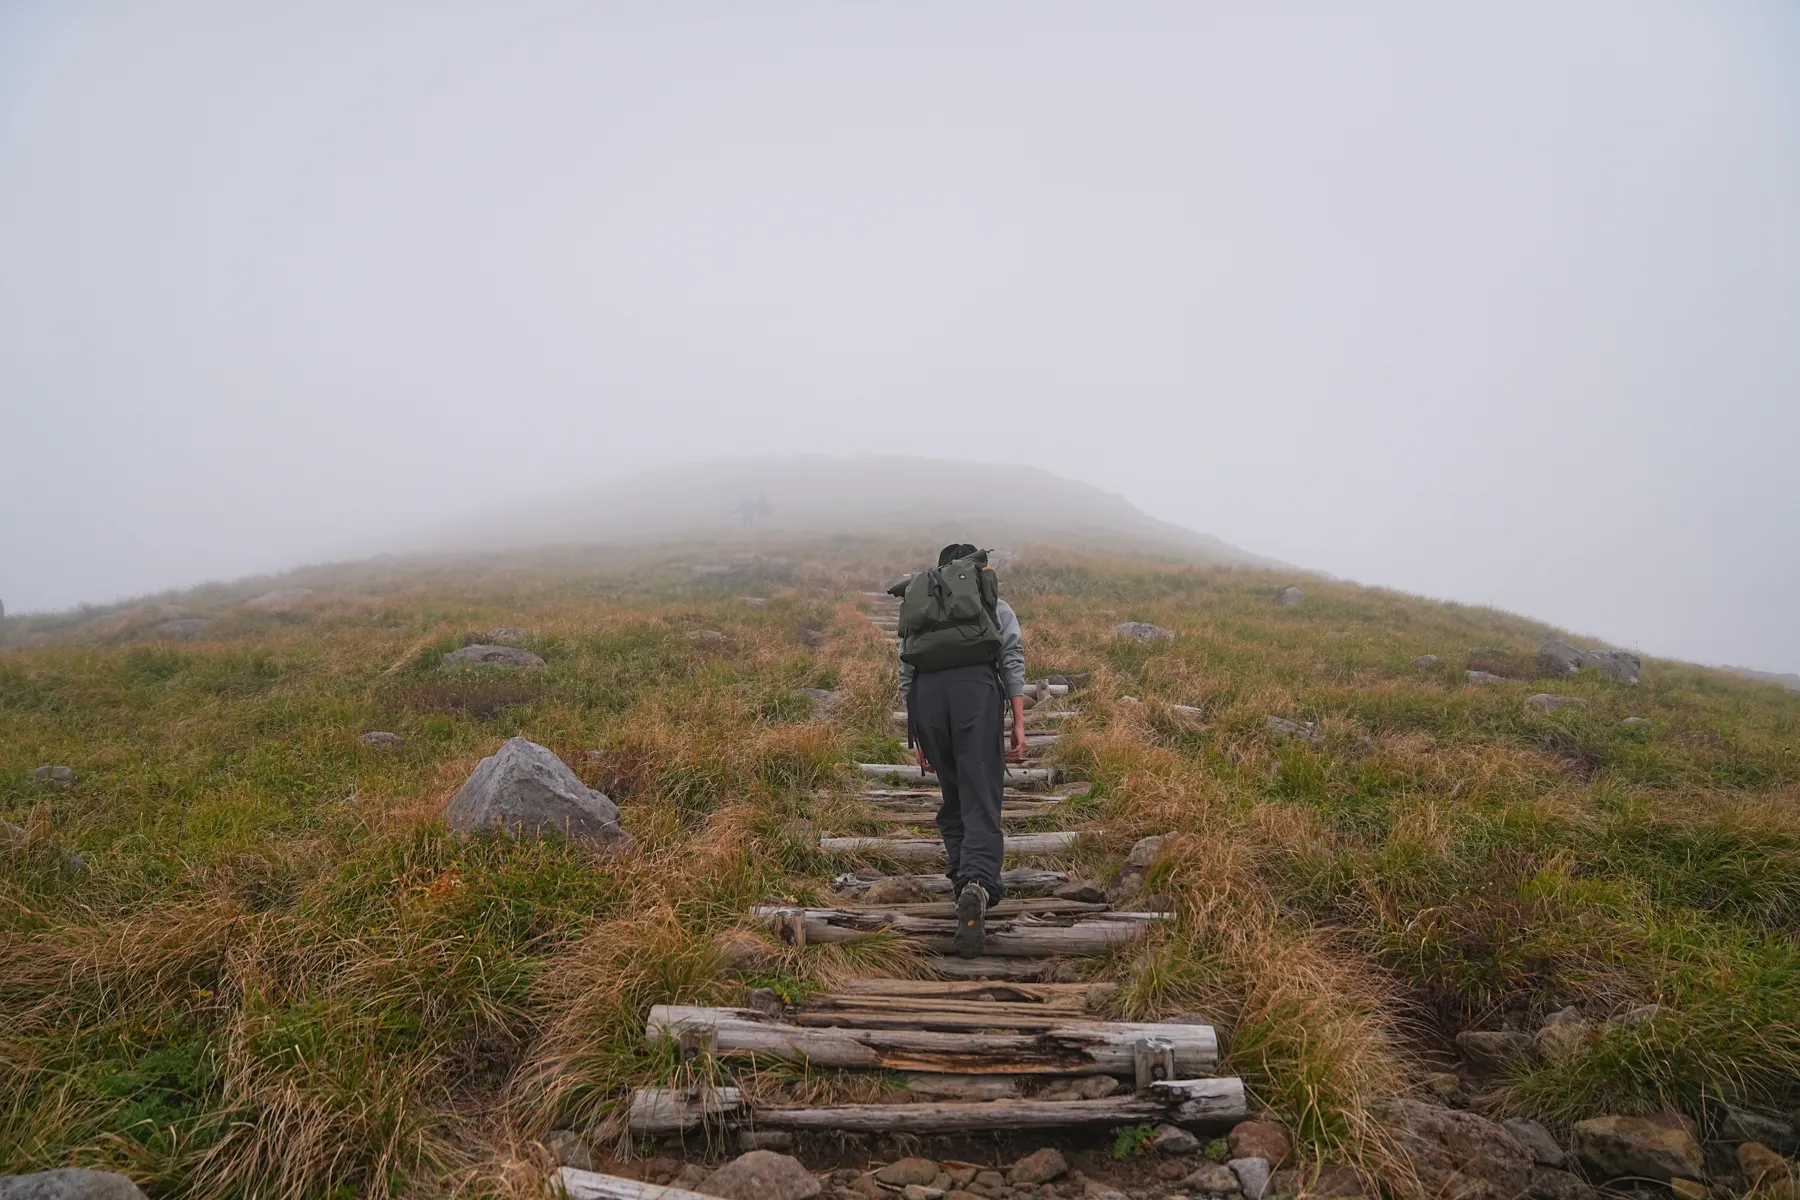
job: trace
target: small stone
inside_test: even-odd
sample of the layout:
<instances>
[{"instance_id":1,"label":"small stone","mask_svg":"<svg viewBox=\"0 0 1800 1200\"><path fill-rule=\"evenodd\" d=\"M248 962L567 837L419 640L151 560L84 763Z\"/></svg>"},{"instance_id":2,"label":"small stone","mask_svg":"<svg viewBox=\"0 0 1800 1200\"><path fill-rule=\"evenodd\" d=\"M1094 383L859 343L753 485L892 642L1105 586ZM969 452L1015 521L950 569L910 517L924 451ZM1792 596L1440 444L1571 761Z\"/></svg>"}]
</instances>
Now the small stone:
<instances>
[{"instance_id":1,"label":"small stone","mask_svg":"<svg viewBox=\"0 0 1800 1200\"><path fill-rule=\"evenodd\" d=\"M369 731L359 735L358 740L361 744L372 748L391 749L405 745L406 739L401 735L387 731Z\"/></svg>"},{"instance_id":2,"label":"small stone","mask_svg":"<svg viewBox=\"0 0 1800 1200\"><path fill-rule=\"evenodd\" d=\"M593 1170L593 1160L591 1150L581 1135L573 1130L553 1130L544 1138L543 1145L555 1163L560 1166L567 1166L582 1170Z\"/></svg>"},{"instance_id":3,"label":"small stone","mask_svg":"<svg viewBox=\"0 0 1800 1200\"><path fill-rule=\"evenodd\" d=\"M1482 685L1507 682L1504 677L1485 671L1471 669L1465 672L1467 682Z\"/></svg>"},{"instance_id":4,"label":"small stone","mask_svg":"<svg viewBox=\"0 0 1800 1200\"><path fill-rule=\"evenodd\" d=\"M29 1174L0 1177L0 1200L145 1200L144 1193L131 1179L119 1173L66 1167Z\"/></svg>"},{"instance_id":5,"label":"small stone","mask_svg":"<svg viewBox=\"0 0 1800 1200\"><path fill-rule=\"evenodd\" d=\"M1142 702L1139 698L1131 695L1125 695L1120 697L1120 702L1126 704L1141 704Z\"/></svg>"},{"instance_id":6,"label":"small stone","mask_svg":"<svg viewBox=\"0 0 1800 1200\"><path fill-rule=\"evenodd\" d=\"M1312 723L1302 723L1271 715L1266 720L1267 729L1278 738L1299 741L1315 749L1322 745L1322 740L1316 732L1316 726Z\"/></svg>"},{"instance_id":7,"label":"small stone","mask_svg":"<svg viewBox=\"0 0 1800 1200\"><path fill-rule=\"evenodd\" d=\"M528 631L522 628L514 627L500 627L489 632L487 636L490 643L506 645L519 643L528 639L530 635Z\"/></svg>"},{"instance_id":8,"label":"small stone","mask_svg":"<svg viewBox=\"0 0 1800 1200\"><path fill-rule=\"evenodd\" d=\"M629 849L634 840L619 824L619 810L607 796L586 786L547 748L517 736L505 742L494 755L483 758L450 802L445 815L450 827L462 833L484 833L500 830L517 837L541 838L549 832L617 852Z\"/></svg>"},{"instance_id":9,"label":"small stone","mask_svg":"<svg viewBox=\"0 0 1800 1200\"><path fill-rule=\"evenodd\" d=\"M1159 640L1172 640L1177 636L1174 632L1146 622L1131 621L1115 625L1113 632L1115 637L1144 642Z\"/></svg>"},{"instance_id":10,"label":"small stone","mask_svg":"<svg viewBox=\"0 0 1800 1200\"><path fill-rule=\"evenodd\" d=\"M1576 1009L1568 1008L1551 1015L1535 1035L1534 1041L1539 1055L1545 1060L1551 1062L1565 1060L1579 1053L1590 1039L1594 1031L1592 1025Z\"/></svg>"},{"instance_id":11,"label":"small stone","mask_svg":"<svg viewBox=\"0 0 1800 1200\"><path fill-rule=\"evenodd\" d=\"M1107 888L1106 897L1113 905L1122 905L1142 894L1144 879L1142 872L1127 869Z\"/></svg>"},{"instance_id":12,"label":"small stone","mask_svg":"<svg viewBox=\"0 0 1800 1200\"><path fill-rule=\"evenodd\" d=\"M1566 1154L1545 1127L1539 1123L1522 1117L1514 1117L1501 1121L1502 1126L1524 1146L1538 1165L1555 1168L1563 1166L1566 1159Z\"/></svg>"},{"instance_id":13,"label":"small stone","mask_svg":"<svg viewBox=\"0 0 1800 1200\"><path fill-rule=\"evenodd\" d=\"M922 902L928 898L927 894L917 882L907 877L888 877L877 880L864 891L861 900L866 904L898 904Z\"/></svg>"},{"instance_id":14,"label":"small stone","mask_svg":"<svg viewBox=\"0 0 1800 1200\"><path fill-rule=\"evenodd\" d=\"M944 1162L940 1165L942 1173L947 1176L952 1186L959 1187L966 1187L974 1181L980 1168L973 1164Z\"/></svg>"},{"instance_id":15,"label":"small stone","mask_svg":"<svg viewBox=\"0 0 1800 1200\"><path fill-rule=\"evenodd\" d=\"M1275 1122L1264 1120L1249 1120L1236 1124L1226 1136L1232 1159L1262 1158L1273 1165L1283 1162L1291 1152L1291 1143L1284 1128Z\"/></svg>"},{"instance_id":16,"label":"small stone","mask_svg":"<svg viewBox=\"0 0 1800 1200\"><path fill-rule=\"evenodd\" d=\"M977 1101L1019 1098L1020 1092L1017 1077L1001 1075L966 1075L922 1073L906 1075L905 1088L914 1095L939 1099Z\"/></svg>"},{"instance_id":17,"label":"small stone","mask_svg":"<svg viewBox=\"0 0 1800 1200\"><path fill-rule=\"evenodd\" d=\"M1303 599L1303 593L1298 587L1290 586L1282 590L1275 598L1274 603L1279 606L1292 606L1301 603ZM1256 1200L1253 1196L1250 1200Z\"/></svg>"},{"instance_id":18,"label":"small stone","mask_svg":"<svg viewBox=\"0 0 1800 1200\"><path fill-rule=\"evenodd\" d=\"M688 640L695 645L707 649L715 649L724 647L727 642L726 636L721 632L708 629L691 630L687 635Z\"/></svg>"},{"instance_id":19,"label":"small stone","mask_svg":"<svg viewBox=\"0 0 1800 1200\"><path fill-rule=\"evenodd\" d=\"M1533 1036L1522 1032L1502 1030L1463 1031L1456 1035L1455 1042L1472 1063L1490 1071L1505 1071L1528 1063L1537 1055Z\"/></svg>"},{"instance_id":20,"label":"small stone","mask_svg":"<svg viewBox=\"0 0 1800 1200\"><path fill-rule=\"evenodd\" d=\"M665 1155L660 1155L645 1160L643 1171L645 1180L665 1185L677 1175L683 1164L675 1158Z\"/></svg>"},{"instance_id":21,"label":"small stone","mask_svg":"<svg viewBox=\"0 0 1800 1200\"><path fill-rule=\"evenodd\" d=\"M1794 1153L1800 1146L1794 1126L1785 1120L1733 1107L1725 1107L1718 1134L1723 1141L1745 1143L1760 1143L1785 1155Z\"/></svg>"},{"instance_id":22,"label":"small stone","mask_svg":"<svg viewBox=\"0 0 1800 1200\"><path fill-rule=\"evenodd\" d=\"M1707 1185L1696 1180L1684 1178L1676 1178L1669 1181L1669 1187L1672 1194L1682 1200L1711 1200L1711 1190Z\"/></svg>"},{"instance_id":23,"label":"small stone","mask_svg":"<svg viewBox=\"0 0 1800 1200\"><path fill-rule=\"evenodd\" d=\"M1016 1161L1009 1174L1009 1183L1016 1188L1023 1184L1036 1185L1055 1179L1067 1172L1069 1166L1062 1154L1054 1148L1045 1147Z\"/></svg>"},{"instance_id":24,"label":"small stone","mask_svg":"<svg viewBox=\"0 0 1800 1200\"><path fill-rule=\"evenodd\" d=\"M1527 698L1526 705L1537 711L1547 713L1568 706L1586 707L1589 701L1580 698L1547 693L1538 693Z\"/></svg>"},{"instance_id":25,"label":"small stone","mask_svg":"<svg viewBox=\"0 0 1800 1200\"><path fill-rule=\"evenodd\" d=\"M711 1175L711 1170L703 1164L690 1162L683 1165L673 1178L671 1186L684 1190L695 1190ZM754 1149L766 1149L770 1147L758 1146Z\"/></svg>"},{"instance_id":26,"label":"small stone","mask_svg":"<svg viewBox=\"0 0 1800 1200\"><path fill-rule=\"evenodd\" d=\"M1196 1136L1180 1127L1168 1124L1157 1126L1155 1137L1151 1144L1151 1148L1158 1153L1166 1155L1189 1155L1198 1153L1202 1148L1202 1144Z\"/></svg>"},{"instance_id":27,"label":"small stone","mask_svg":"<svg viewBox=\"0 0 1800 1200\"><path fill-rule=\"evenodd\" d=\"M65 765L42 765L32 770L31 777L34 781L60 789L68 789L78 781L78 775L73 769Z\"/></svg>"},{"instance_id":28,"label":"small stone","mask_svg":"<svg viewBox=\"0 0 1800 1200\"><path fill-rule=\"evenodd\" d=\"M888 1194L872 1174L862 1174L850 1186L850 1190L861 1196L867 1197L871 1200L880 1200Z\"/></svg>"},{"instance_id":29,"label":"small stone","mask_svg":"<svg viewBox=\"0 0 1800 1200\"><path fill-rule=\"evenodd\" d=\"M1414 667L1422 671L1434 671L1440 669L1441 661L1436 655L1424 654L1412 659Z\"/></svg>"},{"instance_id":30,"label":"small stone","mask_svg":"<svg viewBox=\"0 0 1800 1200\"><path fill-rule=\"evenodd\" d=\"M1102 903L1107 899L1105 890L1100 884L1092 880L1072 880L1055 889L1053 894L1056 898L1087 903Z\"/></svg>"},{"instance_id":31,"label":"small stone","mask_svg":"<svg viewBox=\"0 0 1800 1200\"><path fill-rule=\"evenodd\" d=\"M905 1200L941 1200L946 1194L944 1189L933 1186L917 1184L910 1184L903 1187L902 1194Z\"/></svg>"},{"instance_id":32,"label":"small stone","mask_svg":"<svg viewBox=\"0 0 1800 1200\"><path fill-rule=\"evenodd\" d=\"M882 1183L896 1187L930 1184L939 1173L938 1164L933 1160L920 1157L906 1157L880 1168L876 1173L876 1178Z\"/></svg>"},{"instance_id":33,"label":"small stone","mask_svg":"<svg viewBox=\"0 0 1800 1200\"><path fill-rule=\"evenodd\" d=\"M747 996L747 1007L766 1016L778 1019L785 1014L786 1004L780 994L771 988L755 988Z\"/></svg>"},{"instance_id":34,"label":"small stone","mask_svg":"<svg viewBox=\"0 0 1800 1200\"><path fill-rule=\"evenodd\" d=\"M1133 846L1126 859L1126 869L1142 870L1148 867L1160 851L1164 841L1163 836L1150 836L1138 840Z\"/></svg>"},{"instance_id":35,"label":"small stone","mask_svg":"<svg viewBox=\"0 0 1800 1200\"><path fill-rule=\"evenodd\" d=\"M738 929L724 931L715 938L715 948L719 956L721 965L724 969L752 972L770 969L779 962L779 955L767 942L747 930Z\"/></svg>"},{"instance_id":36,"label":"small stone","mask_svg":"<svg viewBox=\"0 0 1800 1200\"><path fill-rule=\"evenodd\" d=\"M811 1200L823 1191L820 1183L796 1158L766 1150L755 1150L739 1156L711 1174L699 1188L703 1193L731 1200Z\"/></svg>"},{"instance_id":37,"label":"small stone","mask_svg":"<svg viewBox=\"0 0 1800 1200\"><path fill-rule=\"evenodd\" d=\"M481 666L509 669L531 669L542 668L547 665L544 659L535 654L520 648L487 644L475 644L462 647L445 655L442 661L442 668L448 670L459 670Z\"/></svg>"},{"instance_id":38,"label":"small stone","mask_svg":"<svg viewBox=\"0 0 1800 1200\"><path fill-rule=\"evenodd\" d=\"M1447 1072L1434 1072L1424 1076L1421 1083L1425 1091L1445 1103L1449 1103L1460 1099L1462 1095L1462 1083L1457 1075Z\"/></svg>"},{"instance_id":39,"label":"small stone","mask_svg":"<svg viewBox=\"0 0 1800 1200\"><path fill-rule=\"evenodd\" d=\"M1155 1169L1156 1176L1164 1181L1173 1182L1183 1178L1189 1170L1189 1164L1177 1158L1170 1158L1169 1160L1159 1163Z\"/></svg>"},{"instance_id":40,"label":"small stone","mask_svg":"<svg viewBox=\"0 0 1800 1200\"><path fill-rule=\"evenodd\" d=\"M1753 1188L1770 1182L1784 1180L1792 1174L1792 1164L1784 1157L1766 1145L1755 1141L1746 1141L1738 1146L1736 1155L1739 1168L1745 1179Z\"/></svg>"},{"instance_id":41,"label":"small stone","mask_svg":"<svg viewBox=\"0 0 1800 1200\"><path fill-rule=\"evenodd\" d=\"M977 1194L969 1191L958 1189L953 1189L946 1193L945 1200L983 1200Z\"/></svg>"},{"instance_id":42,"label":"small stone","mask_svg":"<svg viewBox=\"0 0 1800 1200\"><path fill-rule=\"evenodd\" d=\"M1596 1200L1596 1192L1588 1183L1566 1170L1551 1168L1538 1168L1532 1172L1527 1195L1533 1200Z\"/></svg>"},{"instance_id":43,"label":"small stone","mask_svg":"<svg viewBox=\"0 0 1800 1200\"><path fill-rule=\"evenodd\" d=\"M1261 1200L1267 1190L1272 1174L1271 1164L1268 1160L1258 1157L1233 1158L1226 1164L1236 1177L1241 1191L1246 1200Z\"/></svg>"},{"instance_id":44,"label":"small stone","mask_svg":"<svg viewBox=\"0 0 1800 1200\"><path fill-rule=\"evenodd\" d=\"M1082 1194L1083 1200L1127 1200L1126 1193L1099 1180L1090 1179L1085 1182Z\"/></svg>"},{"instance_id":45,"label":"small stone","mask_svg":"<svg viewBox=\"0 0 1800 1200\"><path fill-rule=\"evenodd\" d=\"M954 1185L948 1173L940 1169L928 1186L940 1192L947 1192Z\"/></svg>"},{"instance_id":46,"label":"small stone","mask_svg":"<svg viewBox=\"0 0 1800 1200\"><path fill-rule=\"evenodd\" d=\"M988 1188L998 1189L1005 1186L1006 1182L1005 1176L1000 1171L985 1169L977 1172L974 1178L974 1182Z\"/></svg>"},{"instance_id":47,"label":"small stone","mask_svg":"<svg viewBox=\"0 0 1800 1200\"><path fill-rule=\"evenodd\" d=\"M746 1153L753 1150L791 1150L794 1144L793 1133L785 1130L767 1130L739 1129L737 1140L740 1153ZM851 1170L852 1183L860 1173Z\"/></svg>"},{"instance_id":48,"label":"small stone","mask_svg":"<svg viewBox=\"0 0 1800 1200\"><path fill-rule=\"evenodd\" d=\"M1208 1196L1225 1196L1241 1192L1237 1176L1229 1167L1221 1163L1208 1163L1196 1169L1182 1180L1182 1186L1197 1194Z\"/></svg>"},{"instance_id":49,"label":"small stone","mask_svg":"<svg viewBox=\"0 0 1800 1200\"><path fill-rule=\"evenodd\" d=\"M1621 725L1628 727L1637 727L1648 726L1651 722L1646 718L1634 715L1626 717L1621 721Z\"/></svg>"},{"instance_id":50,"label":"small stone","mask_svg":"<svg viewBox=\"0 0 1800 1200\"><path fill-rule=\"evenodd\" d=\"M1577 1122L1571 1129L1572 1152L1593 1172L1606 1179L1637 1176L1666 1181L1677 1177L1694 1178L1704 1175L1704 1158L1698 1139L1676 1118L1608 1115Z\"/></svg>"}]
</instances>

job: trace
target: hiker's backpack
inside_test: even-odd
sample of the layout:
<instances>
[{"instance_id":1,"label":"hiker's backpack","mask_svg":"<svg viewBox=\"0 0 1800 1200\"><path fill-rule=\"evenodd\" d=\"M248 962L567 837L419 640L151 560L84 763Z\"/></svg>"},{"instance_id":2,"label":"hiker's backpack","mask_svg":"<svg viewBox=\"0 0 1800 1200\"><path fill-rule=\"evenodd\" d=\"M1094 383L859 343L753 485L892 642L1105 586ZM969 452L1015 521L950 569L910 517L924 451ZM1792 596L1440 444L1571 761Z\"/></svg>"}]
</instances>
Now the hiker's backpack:
<instances>
[{"instance_id":1,"label":"hiker's backpack","mask_svg":"<svg viewBox=\"0 0 1800 1200\"><path fill-rule=\"evenodd\" d=\"M987 551L981 551L920 573L888 589L901 600L898 631L902 640L901 659L922 673L998 661L1001 644L997 607L998 585L993 569L987 564Z\"/></svg>"}]
</instances>

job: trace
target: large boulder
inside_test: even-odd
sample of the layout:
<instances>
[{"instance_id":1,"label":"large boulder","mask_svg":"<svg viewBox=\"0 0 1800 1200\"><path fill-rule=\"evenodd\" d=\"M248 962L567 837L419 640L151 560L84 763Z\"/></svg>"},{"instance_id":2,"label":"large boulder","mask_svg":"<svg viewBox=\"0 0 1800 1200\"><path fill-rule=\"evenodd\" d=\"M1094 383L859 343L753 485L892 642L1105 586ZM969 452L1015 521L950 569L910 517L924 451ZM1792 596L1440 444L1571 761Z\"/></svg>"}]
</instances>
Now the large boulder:
<instances>
[{"instance_id":1,"label":"large boulder","mask_svg":"<svg viewBox=\"0 0 1800 1200\"><path fill-rule=\"evenodd\" d=\"M1010 1183L1015 1187L1021 1184L1042 1184L1058 1178L1068 1170L1068 1165L1063 1155L1055 1148L1045 1147L1021 1158L1014 1164L1009 1173Z\"/></svg>"},{"instance_id":2,"label":"large boulder","mask_svg":"<svg viewBox=\"0 0 1800 1200\"><path fill-rule=\"evenodd\" d=\"M618 825L619 809L606 795L585 786L564 763L546 748L521 737L513 737L493 755L482 760L448 805L447 818L451 827L464 832L488 832L498 828L519 837L541 837L551 829L572 840L581 840L614 850L629 849L633 838Z\"/></svg>"},{"instance_id":3,"label":"large boulder","mask_svg":"<svg viewBox=\"0 0 1800 1200\"><path fill-rule=\"evenodd\" d=\"M730 1200L813 1200L822 1190L819 1180L809 1173L799 1159L767 1150L753 1150L740 1156L714 1172L695 1187L702 1193Z\"/></svg>"},{"instance_id":4,"label":"large boulder","mask_svg":"<svg viewBox=\"0 0 1800 1200\"><path fill-rule=\"evenodd\" d=\"M1592 1173L1603 1178L1640 1177L1666 1181L1677 1178L1699 1179L1705 1175L1703 1150L1690 1124L1675 1114L1665 1113L1648 1116L1607 1115L1575 1123L1571 1132L1572 1151Z\"/></svg>"},{"instance_id":5,"label":"large boulder","mask_svg":"<svg viewBox=\"0 0 1800 1200\"><path fill-rule=\"evenodd\" d=\"M1416 1173L1424 1194L1443 1200L1515 1200L1529 1189L1534 1165L1531 1153L1499 1124L1475 1114L1406 1098L1394 1098L1376 1102L1370 1110Z\"/></svg>"},{"instance_id":6,"label":"large boulder","mask_svg":"<svg viewBox=\"0 0 1800 1200\"><path fill-rule=\"evenodd\" d=\"M78 1168L60 1168L31 1174L0 1177L0 1200L145 1200L145 1195L133 1181L121 1174Z\"/></svg>"},{"instance_id":7,"label":"large boulder","mask_svg":"<svg viewBox=\"0 0 1800 1200\"><path fill-rule=\"evenodd\" d=\"M1585 666L1626 684L1634 685L1640 682L1641 661L1637 655L1623 651L1589 652Z\"/></svg>"},{"instance_id":8,"label":"large boulder","mask_svg":"<svg viewBox=\"0 0 1800 1200\"><path fill-rule=\"evenodd\" d=\"M1561 641L1551 641L1538 646L1535 657L1536 665L1542 674L1551 676L1570 675L1578 673L1586 660L1586 652Z\"/></svg>"},{"instance_id":9,"label":"large boulder","mask_svg":"<svg viewBox=\"0 0 1800 1200\"><path fill-rule=\"evenodd\" d=\"M78 773L66 765L40 765L32 770L31 775L33 781L60 789L72 788L78 780Z\"/></svg>"},{"instance_id":10,"label":"large boulder","mask_svg":"<svg viewBox=\"0 0 1800 1200\"><path fill-rule=\"evenodd\" d=\"M1147 622L1130 621L1121 623L1114 627L1114 636L1143 642L1176 638L1174 632Z\"/></svg>"},{"instance_id":11,"label":"large boulder","mask_svg":"<svg viewBox=\"0 0 1800 1200\"><path fill-rule=\"evenodd\" d=\"M1541 674L1553 676L1573 675L1587 668L1627 684L1637 684L1640 678L1641 662L1638 656L1626 651L1590 651L1581 649L1560 641L1551 641L1539 646L1535 655L1535 664Z\"/></svg>"},{"instance_id":12,"label":"large boulder","mask_svg":"<svg viewBox=\"0 0 1800 1200\"><path fill-rule=\"evenodd\" d=\"M517 647L482 644L475 644L462 647L444 656L442 664L445 669L457 669L478 666L492 666L506 668L541 668L546 665L545 660L536 654Z\"/></svg>"},{"instance_id":13,"label":"large boulder","mask_svg":"<svg viewBox=\"0 0 1800 1200\"><path fill-rule=\"evenodd\" d=\"M1513 1117L1503 1121L1502 1125L1526 1148L1537 1164L1544 1167L1561 1168L1566 1160L1565 1152L1543 1125L1527 1118Z\"/></svg>"}]
</instances>

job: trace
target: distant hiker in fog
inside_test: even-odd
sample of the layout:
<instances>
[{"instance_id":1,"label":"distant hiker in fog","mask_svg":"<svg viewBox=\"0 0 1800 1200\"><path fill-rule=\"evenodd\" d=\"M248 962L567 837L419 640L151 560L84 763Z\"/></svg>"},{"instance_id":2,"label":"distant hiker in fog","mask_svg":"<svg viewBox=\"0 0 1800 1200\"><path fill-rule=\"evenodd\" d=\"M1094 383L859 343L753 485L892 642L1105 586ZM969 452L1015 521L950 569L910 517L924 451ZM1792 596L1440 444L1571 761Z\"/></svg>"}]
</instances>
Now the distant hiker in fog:
<instances>
[{"instance_id":1,"label":"distant hiker in fog","mask_svg":"<svg viewBox=\"0 0 1800 1200\"><path fill-rule=\"evenodd\" d=\"M1006 760L1021 761L1025 749L1024 706L1025 662L1019 621L1010 606L999 598L997 580L984 552L969 544L953 544L940 551L937 566L889 589L900 598L900 686L908 717L909 744L915 745L920 769L937 773L942 799L937 819L946 849L949 875L956 895L957 930L953 949L964 958L979 955L985 946L985 910L1004 895L1000 880L1004 850L1001 816ZM1011 747L1003 745L1010 717Z\"/></svg>"}]
</instances>

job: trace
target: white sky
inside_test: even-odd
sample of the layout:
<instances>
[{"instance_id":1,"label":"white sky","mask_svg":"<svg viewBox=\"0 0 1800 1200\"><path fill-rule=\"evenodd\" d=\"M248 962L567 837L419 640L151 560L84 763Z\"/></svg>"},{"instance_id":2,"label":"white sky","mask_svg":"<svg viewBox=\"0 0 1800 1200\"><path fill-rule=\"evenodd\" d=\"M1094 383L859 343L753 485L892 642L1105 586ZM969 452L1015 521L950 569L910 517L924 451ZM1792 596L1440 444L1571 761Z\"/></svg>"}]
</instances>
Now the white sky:
<instances>
[{"instance_id":1,"label":"white sky","mask_svg":"<svg viewBox=\"0 0 1800 1200\"><path fill-rule=\"evenodd\" d=\"M443 514L678 460L763 452L891 451L1036 464L1122 493L1148 510L1265 554L1372 583L1509 607L1653 653L1800 670L1800 7L1787 3L1251 4L94 4L0 3L0 596L11 610L59 606L373 549Z\"/></svg>"}]
</instances>

